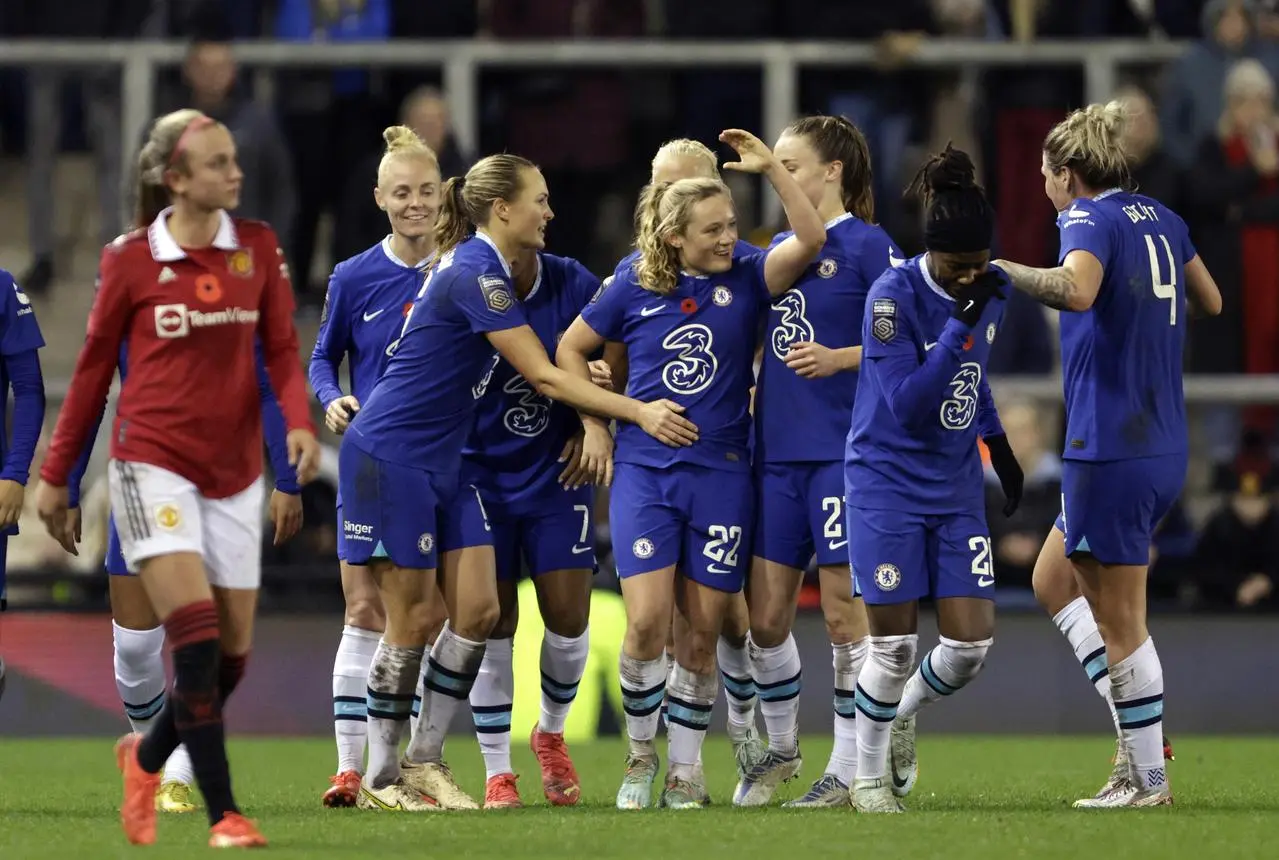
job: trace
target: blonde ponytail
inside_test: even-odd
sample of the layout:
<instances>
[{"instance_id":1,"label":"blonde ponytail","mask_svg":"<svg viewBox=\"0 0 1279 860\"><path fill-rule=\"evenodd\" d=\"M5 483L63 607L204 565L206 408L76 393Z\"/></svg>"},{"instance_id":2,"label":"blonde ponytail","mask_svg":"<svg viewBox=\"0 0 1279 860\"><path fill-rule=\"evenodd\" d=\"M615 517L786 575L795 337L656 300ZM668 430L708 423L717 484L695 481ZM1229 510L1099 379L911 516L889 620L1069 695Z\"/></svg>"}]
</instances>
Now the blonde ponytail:
<instances>
[{"instance_id":1,"label":"blonde ponytail","mask_svg":"<svg viewBox=\"0 0 1279 860\"><path fill-rule=\"evenodd\" d=\"M1125 148L1124 135L1127 118L1127 109L1122 101L1116 100L1103 105L1094 104L1073 112L1049 132L1043 147L1049 169L1056 171L1066 168L1072 170L1089 189L1099 191L1114 187L1131 188L1132 182L1129 167L1129 156Z\"/></svg>"},{"instance_id":2,"label":"blonde ponytail","mask_svg":"<svg viewBox=\"0 0 1279 860\"><path fill-rule=\"evenodd\" d=\"M500 199L511 201L516 199L523 187L523 171L537 168L532 162L519 156L504 153L485 157L470 168L464 177L452 177L444 185L439 213L434 232L437 250L436 261L455 248L477 227L488 224L494 202Z\"/></svg>"}]
</instances>

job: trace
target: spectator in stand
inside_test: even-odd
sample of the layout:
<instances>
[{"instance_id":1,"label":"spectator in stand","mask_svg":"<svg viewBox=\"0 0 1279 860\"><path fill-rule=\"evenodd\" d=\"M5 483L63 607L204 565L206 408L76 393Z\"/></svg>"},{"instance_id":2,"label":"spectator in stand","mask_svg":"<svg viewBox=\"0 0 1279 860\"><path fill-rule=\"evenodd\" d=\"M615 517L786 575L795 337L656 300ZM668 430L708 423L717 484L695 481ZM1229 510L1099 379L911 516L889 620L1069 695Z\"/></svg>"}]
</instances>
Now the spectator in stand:
<instances>
[{"instance_id":1,"label":"spectator in stand","mask_svg":"<svg viewBox=\"0 0 1279 860\"><path fill-rule=\"evenodd\" d=\"M1223 313L1218 317L1196 321L1189 329L1189 370L1196 373L1279 373L1279 122L1275 115L1275 83L1260 62L1248 58L1235 64L1225 81L1224 104L1216 129L1200 143L1193 170L1187 173L1185 191L1195 243L1206 265L1214 272L1223 294ZM1239 433L1237 409L1220 407L1208 412L1208 431L1219 484L1228 477ZM1273 437L1273 410L1264 407L1245 410L1246 424L1267 436Z\"/></svg>"},{"instance_id":2,"label":"spectator in stand","mask_svg":"<svg viewBox=\"0 0 1279 860\"><path fill-rule=\"evenodd\" d=\"M1268 477L1273 471L1268 460L1254 455L1241 457L1236 470L1234 487L1228 501L1208 520L1198 544L1196 572L1198 577L1190 583L1200 605L1212 608L1234 608L1248 610L1279 610L1279 597L1275 587L1279 579L1279 513L1272 499L1273 483Z\"/></svg>"},{"instance_id":3,"label":"spectator in stand","mask_svg":"<svg viewBox=\"0 0 1279 860\"><path fill-rule=\"evenodd\" d=\"M1131 174L1139 193L1152 197L1177 211L1181 211L1180 198L1181 172L1162 147L1157 109L1148 93L1140 87L1132 85L1120 89L1115 98L1123 103L1127 112L1127 121L1124 131L1124 147L1129 156Z\"/></svg>"},{"instance_id":4,"label":"spectator in stand","mask_svg":"<svg viewBox=\"0 0 1279 860\"><path fill-rule=\"evenodd\" d=\"M336 218L334 242L335 259L345 260L371 246L385 236L387 228L386 214L376 206L371 191L373 183L370 178L377 176L383 152L379 150L373 152L350 174ZM465 174L473 160L469 154L463 152L452 130L447 102L438 88L429 85L417 88L404 100L400 110L400 123L409 127L428 145L438 158L441 181Z\"/></svg>"},{"instance_id":5,"label":"spectator in stand","mask_svg":"<svg viewBox=\"0 0 1279 860\"><path fill-rule=\"evenodd\" d=\"M284 130L294 162L298 209L288 247L293 264L299 304L319 308L324 300L325 282L310 280L316 253L317 230L322 213L338 206L344 185L333 181L335 165L354 165L364 155L367 144L380 127L382 73L353 68L330 71L283 72L278 75L279 91L288 95L280 101ZM298 42L380 42L390 38L391 0L276 0L276 15L272 35L279 40ZM342 259L331 254L332 262Z\"/></svg>"},{"instance_id":6,"label":"spectator in stand","mask_svg":"<svg viewBox=\"0 0 1279 860\"><path fill-rule=\"evenodd\" d=\"M19 281L27 293L38 295L47 291L56 273L56 258L54 170L60 147L64 84L73 81L82 87L86 130L94 153L98 190L100 243L105 244L120 234L123 214L121 205L122 179L120 74L117 66L69 68L41 65L27 71L27 133L25 166L29 241L33 260ZM152 10L153 0L3 0L7 29L15 37L58 39L134 39L143 34L159 35L151 30L157 19Z\"/></svg>"},{"instance_id":7,"label":"spectator in stand","mask_svg":"<svg viewBox=\"0 0 1279 860\"><path fill-rule=\"evenodd\" d=\"M237 85L238 72L230 44L220 38L198 37L190 46L182 70L182 85L169 95L167 107L162 112L191 106L224 124L231 132L237 148L237 160L244 174L238 216L270 222L281 236L290 236L297 210L292 160L281 129L269 107L253 99Z\"/></svg>"},{"instance_id":8,"label":"spectator in stand","mask_svg":"<svg viewBox=\"0 0 1279 860\"><path fill-rule=\"evenodd\" d=\"M1035 405L1027 402L1000 405L999 413L1009 443L1025 476L1021 504L1011 517L994 514L1003 510L1006 500L998 478L988 463L985 469L986 505L999 587L1013 587L1029 591L1034 564L1061 508L1062 474L1060 458L1050 446L1041 412Z\"/></svg>"},{"instance_id":9,"label":"spectator in stand","mask_svg":"<svg viewBox=\"0 0 1279 860\"><path fill-rule=\"evenodd\" d=\"M1192 46L1171 68L1166 78L1161 114L1164 147L1176 163L1183 168L1191 167L1201 142L1213 133L1224 106L1222 85L1230 68L1241 58L1261 59L1273 76L1279 72L1279 48L1256 39L1254 31L1254 4L1248 0L1209 0L1201 13L1203 40Z\"/></svg>"}]
</instances>

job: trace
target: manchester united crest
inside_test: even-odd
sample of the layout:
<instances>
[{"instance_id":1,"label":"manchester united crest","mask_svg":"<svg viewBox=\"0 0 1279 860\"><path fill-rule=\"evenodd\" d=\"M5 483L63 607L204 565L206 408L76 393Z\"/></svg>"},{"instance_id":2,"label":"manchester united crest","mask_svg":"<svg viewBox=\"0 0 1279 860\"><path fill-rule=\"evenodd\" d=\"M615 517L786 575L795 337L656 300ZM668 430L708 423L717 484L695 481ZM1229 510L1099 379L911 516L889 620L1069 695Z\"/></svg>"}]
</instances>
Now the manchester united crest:
<instances>
[{"instance_id":1,"label":"manchester united crest","mask_svg":"<svg viewBox=\"0 0 1279 860\"><path fill-rule=\"evenodd\" d=\"M228 254L227 263L227 269L232 275L242 278L250 278L254 273L254 262L251 249L243 248L234 251Z\"/></svg>"}]
</instances>

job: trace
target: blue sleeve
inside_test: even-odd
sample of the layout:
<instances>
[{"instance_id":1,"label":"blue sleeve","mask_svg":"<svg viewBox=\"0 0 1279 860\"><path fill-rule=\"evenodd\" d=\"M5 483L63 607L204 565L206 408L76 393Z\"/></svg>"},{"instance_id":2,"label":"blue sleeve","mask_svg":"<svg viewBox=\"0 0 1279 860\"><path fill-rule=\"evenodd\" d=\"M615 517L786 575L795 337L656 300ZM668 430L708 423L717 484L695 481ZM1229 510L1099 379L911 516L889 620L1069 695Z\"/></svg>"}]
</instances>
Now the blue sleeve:
<instances>
[{"instance_id":1,"label":"blue sleeve","mask_svg":"<svg viewBox=\"0 0 1279 860\"><path fill-rule=\"evenodd\" d=\"M572 285L572 292L579 312L591 302L601 291L603 285L598 277L577 260L570 260L570 278Z\"/></svg>"},{"instance_id":2,"label":"blue sleeve","mask_svg":"<svg viewBox=\"0 0 1279 860\"><path fill-rule=\"evenodd\" d=\"M624 272L620 275L615 275L605 280L596 296L581 312L581 318L601 337L609 341L622 342L624 338L624 328L630 291L627 281L630 272Z\"/></svg>"},{"instance_id":3,"label":"blue sleeve","mask_svg":"<svg viewBox=\"0 0 1279 860\"><path fill-rule=\"evenodd\" d=\"M0 479L12 481L26 485L35 449L41 433L45 410L45 394L38 352L33 349L15 353L6 353L4 357L5 368L14 395L14 410L11 440L0 475Z\"/></svg>"},{"instance_id":4,"label":"blue sleeve","mask_svg":"<svg viewBox=\"0 0 1279 860\"><path fill-rule=\"evenodd\" d=\"M963 345L970 331L970 327L954 319L948 319L935 344L924 350L924 362L919 361L920 344L911 308L877 285L869 296L870 312L863 324L863 362L873 362L887 406L899 424L906 428L918 427L935 418L944 394L960 367Z\"/></svg>"},{"instance_id":5,"label":"blue sleeve","mask_svg":"<svg viewBox=\"0 0 1279 860\"><path fill-rule=\"evenodd\" d=\"M868 296L871 288L883 273L901 261L901 253L893 244L887 234L882 228L872 227L865 235L856 260L857 272L857 283L853 294L851 322L855 325L858 336L855 345L862 343L861 336Z\"/></svg>"},{"instance_id":6,"label":"blue sleeve","mask_svg":"<svg viewBox=\"0 0 1279 860\"><path fill-rule=\"evenodd\" d=\"M269 379L260 344L255 346L257 373L262 415L264 436L275 480L276 489L283 493L296 494L300 492L295 468L289 463L286 422Z\"/></svg>"},{"instance_id":7,"label":"blue sleeve","mask_svg":"<svg viewBox=\"0 0 1279 860\"><path fill-rule=\"evenodd\" d=\"M1173 212L1173 216L1180 227L1180 251L1183 264L1189 262L1199 255L1193 243L1189 229L1184 220Z\"/></svg>"},{"instance_id":8,"label":"blue sleeve","mask_svg":"<svg viewBox=\"0 0 1279 860\"><path fill-rule=\"evenodd\" d=\"M978 405L976 421L979 436L984 439L1004 434L1004 432L987 378L984 375L978 387Z\"/></svg>"},{"instance_id":9,"label":"blue sleeve","mask_svg":"<svg viewBox=\"0 0 1279 860\"><path fill-rule=\"evenodd\" d=\"M321 406L327 410L329 404L343 396L338 380L338 371L349 349L351 323L342 296L341 284L336 270L330 279L323 307L317 339L308 368L309 381Z\"/></svg>"},{"instance_id":10,"label":"blue sleeve","mask_svg":"<svg viewBox=\"0 0 1279 860\"><path fill-rule=\"evenodd\" d=\"M1070 252L1076 250L1087 251L1098 259L1104 267L1110 263L1112 247L1111 224L1101 217L1092 201L1076 200L1058 219L1060 239L1059 263L1064 261Z\"/></svg>"},{"instance_id":11,"label":"blue sleeve","mask_svg":"<svg viewBox=\"0 0 1279 860\"><path fill-rule=\"evenodd\" d=\"M503 275L488 273L476 277L468 273L454 278L449 295L467 320L471 331L477 334L511 329L528 324L522 303L517 300L509 279Z\"/></svg>"},{"instance_id":12,"label":"blue sleeve","mask_svg":"<svg viewBox=\"0 0 1279 860\"><path fill-rule=\"evenodd\" d=\"M0 333L0 354L7 356L39 349L46 346L29 299L7 271L0 269L0 325L3 329Z\"/></svg>"}]
</instances>

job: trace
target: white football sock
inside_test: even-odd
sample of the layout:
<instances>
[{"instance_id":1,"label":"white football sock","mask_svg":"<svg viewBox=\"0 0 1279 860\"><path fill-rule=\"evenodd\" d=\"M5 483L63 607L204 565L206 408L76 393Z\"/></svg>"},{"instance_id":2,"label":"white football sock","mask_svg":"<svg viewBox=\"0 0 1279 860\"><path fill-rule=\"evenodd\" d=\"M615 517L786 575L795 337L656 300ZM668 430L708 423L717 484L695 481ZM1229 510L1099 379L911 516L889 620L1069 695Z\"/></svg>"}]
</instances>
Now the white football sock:
<instances>
[{"instance_id":1,"label":"white football sock","mask_svg":"<svg viewBox=\"0 0 1279 860\"><path fill-rule=\"evenodd\" d=\"M950 696L968 684L979 674L993 639L986 639L974 642L963 642L940 637L939 644L924 657L906 685L898 709L898 717L910 717L926 706L945 696Z\"/></svg>"},{"instance_id":2,"label":"white football sock","mask_svg":"<svg viewBox=\"0 0 1279 860\"><path fill-rule=\"evenodd\" d=\"M380 633L345 625L334 662L332 683L335 733L338 755L337 774L349 771L363 772L365 748L368 734L367 719L367 696L369 671L381 637Z\"/></svg>"},{"instance_id":3,"label":"white football sock","mask_svg":"<svg viewBox=\"0 0 1279 860\"><path fill-rule=\"evenodd\" d=\"M833 775L846 785L851 786L857 774L857 757L855 691L857 680L869 652L869 637L864 637L854 642L832 645L834 677L834 745L825 773Z\"/></svg>"},{"instance_id":4,"label":"white football sock","mask_svg":"<svg viewBox=\"0 0 1279 860\"><path fill-rule=\"evenodd\" d=\"M513 667L513 639L488 639L478 674L469 696L474 726L486 769L486 780L498 775L513 773L511 762L511 721L514 686Z\"/></svg>"},{"instance_id":5,"label":"white football sock","mask_svg":"<svg viewBox=\"0 0 1279 860\"><path fill-rule=\"evenodd\" d=\"M782 645L762 649L750 642L753 672L759 697L759 708L763 716L769 739L769 749L784 757L794 757L798 747L798 715L801 684L801 667L799 653L793 635L788 635Z\"/></svg>"},{"instance_id":6,"label":"white football sock","mask_svg":"<svg viewBox=\"0 0 1279 860\"><path fill-rule=\"evenodd\" d=\"M677 665L671 685L667 688L669 756L669 772L672 777L695 781L699 776L701 748L710 722L711 712L718 692L716 672L697 674Z\"/></svg>"},{"instance_id":7,"label":"white football sock","mask_svg":"<svg viewBox=\"0 0 1279 860\"><path fill-rule=\"evenodd\" d=\"M540 731L562 735L570 708L576 696L589 656L589 628L579 636L571 638L558 635L548 630L544 632L540 658L541 690L541 712L538 727Z\"/></svg>"},{"instance_id":8,"label":"white football sock","mask_svg":"<svg viewBox=\"0 0 1279 860\"><path fill-rule=\"evenodd\" d=\"M1106 703L1118 736L1120 734L1118 716L1112 699L1105 646L1099 631L1095 618L1085 597L1080 596L1067 605L1053 617L1053 621L1066 638L1089 680Z\"/></svg>"},{"instance_id":9,"label":"white football sock","mask_svg":"<svg viewBox=\"0 0 1279 860\"><path fill-rule=\"evenodd\" d=\"M410 740L407 752L408 759L416 763L442 762L444 740L454 716L466 701L475 682L486 650L486 643L473 641L460 637L446 624L427 658L421 709L417 722L417 728Z\"/></svg>"},{"instance_id":10,"label":"white football sock","mask_svg":"<svg viewBox=\"0 0 1279 860\"><path fill-rule=\"evenodd\" d=\"M892 722L896 718L899 701L914 666L918 636L911 634L902 636L870 637L869 656L857 680L855 698L858 715L856 721L858 753L857 778L862 780L886 777L888 772L888 746Z\"/></svg>"},{"instance_id":11,"label":"white football sock","mask_svg":"<svg viewBox=\"0 0 1279 860\"><path fill-rule=\"evenodd\" d=\"M736 646L721 635L717 642L717 661L725 691L727 710L727 729L731 742L738 743L746 741L754 724L757 690L752 674L752 663L748 645Z\"/></svg>"},{"instance_id":12,"label":"white football sock","mask_svg":"<svg viewBox=\"0 0 1279 860\"><path fill-rule=\"evenodd\" d=\"M416 648L392 646L383 641L378 646L369 671L367 690L368 767L366 775L370 787L377 789L385 787L400 777L399 746L410 716L413 694L422 661L422 651Z\"/></svg>"},{"instance_id":13,"label":"white football sock","mask_svg":"<svg viewBox=\"0 0 1279 860\"><path fill-rule=\"evenodd\" d=\"M1161 664L1152 639L1148 638L1129 657L1110 667L1109 674L1112 686L1112 693L1123 741L1128 753L1134 785L1141 789L1156 788L1167 784L1163 752L1162 725L1164 684Z\"/></svg>"},{"instance_id":14,"label":"white football sock","mask_svg":"<svg viewBox=\"0 0 1279 860\"><path fill-rule=\"evenodd\" d=\"M659 716L658 712L664 701L667 689L668 664L665 654L653 660L639 660L628 655L623 651L619 660L619 672L627 734L632 755L653 755L655 751L654 744Z\"/></svg>"}]
</instances>

